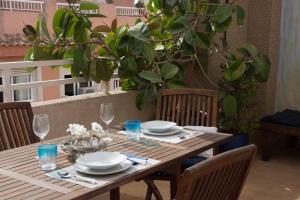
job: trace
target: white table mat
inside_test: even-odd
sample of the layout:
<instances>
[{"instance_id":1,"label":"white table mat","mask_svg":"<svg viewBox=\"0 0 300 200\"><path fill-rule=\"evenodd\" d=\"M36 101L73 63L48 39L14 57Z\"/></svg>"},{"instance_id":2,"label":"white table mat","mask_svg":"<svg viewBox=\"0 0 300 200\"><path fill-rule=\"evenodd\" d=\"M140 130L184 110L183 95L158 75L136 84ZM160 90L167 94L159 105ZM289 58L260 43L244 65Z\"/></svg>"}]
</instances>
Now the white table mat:
<instances>
[{"instance_id":1,"label":"white table mat","mask_svg":"<svg viewBox=\"0 0 300 200\"><path fill-rule=\"evenodd\" d=\"M205 132L204 131L194 130L182 130L180 133L172 135L166 136L157 136L147 135L143 133L140 134L140 137L143 138L159 141L164 142L175 144L177 144L181 142L185 141L198 136L205 134ZM126 131L119 131L118 133L127 135L126 134ZM184 135L184 138L180 137L180 136Z\"/></svg>"},{"instance_id":2,"label":"white table mat","mask_svg":"<svg viewBox=\"0 0 300 200\"><path fill-rule=\"evenodd\" d=\"M47 176L61 180L84 186L90 188L95 188L100 187L120 178L123 176L130 174L143 169L147 168L156 164L160 162L159 160L149 159L147 161L147 165L143 165L139 164L133 166L129 169L123 172L111 175L103 176L86 175L81 173L77 173L73 168L73 165L60 169L47 173L46 174ZM96 180L97 184L92 184L85 182L76 180L69 178L61 178L57 173L58 170L63 170L74 175L78 175L83 177L92 178Z\"/></svg>"}]
</instances>

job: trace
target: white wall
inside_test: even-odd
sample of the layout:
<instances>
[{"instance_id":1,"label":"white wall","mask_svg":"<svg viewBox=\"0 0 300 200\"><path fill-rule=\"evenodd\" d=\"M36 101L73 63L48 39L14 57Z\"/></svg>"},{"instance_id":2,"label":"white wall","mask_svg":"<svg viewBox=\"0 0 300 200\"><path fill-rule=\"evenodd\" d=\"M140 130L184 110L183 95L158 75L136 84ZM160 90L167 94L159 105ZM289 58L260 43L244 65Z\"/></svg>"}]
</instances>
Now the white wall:
<instances>
[{"instance_id":1,"label":"white wall","mask_svg":"<svg viewBox=\"0 0 300 200\"><path fill-rule=\"evenodd\" d=\"M293 109L300 110L300 0L286 0L281 2L283 3L282 7L281 29L280 38L280 52L278 73L277 82L276 110L281 111L284 109Z\"/></svg>"}]
</instances>

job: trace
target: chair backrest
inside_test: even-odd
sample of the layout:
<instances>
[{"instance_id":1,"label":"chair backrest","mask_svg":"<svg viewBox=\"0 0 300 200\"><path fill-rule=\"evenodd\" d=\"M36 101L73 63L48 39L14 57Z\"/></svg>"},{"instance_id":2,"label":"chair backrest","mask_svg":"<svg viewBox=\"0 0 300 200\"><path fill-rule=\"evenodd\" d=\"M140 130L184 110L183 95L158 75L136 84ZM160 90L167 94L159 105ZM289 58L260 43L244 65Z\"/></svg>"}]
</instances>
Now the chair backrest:
<instances>
[{"instance_id":1,"label":"chair backrest","mask_svg":"<svg viewBox=\"0 0 300 200\"><path fill-rule=\"evenodd\" d=\"M161 89L159 92L157 106L156 119L161 120L172 121L177 123L177 125L184 126L192 125L197 126L212 126L216 127L217 123L217 91L213 90L202 89L184 88L178 89Z\"/></svg>"},{"instance_id":2,"label":"chair backrest","mask_svg":"<svg viewBox=\"0 0 300 200\"><path fill-rule=\"evenodd\" d=\"M237 149L224 153L220 154L216 156L191 167L185 170L182 176L182 180L181 184L177 193L176 200L237 200L239 197L241 192L250 168L253 162L256 152L256 145L250 145L245 147Z\"/></svg>"},{"instance_id":3,"label":"chair backrest","mask_svg":"<svg viewBox=\"0 0 300 200\"><path fill-rule=\"evenodd\" d=\"M13 103L1 103L0 106L0 151L18 147L38 142L38 138L35 136L32 128L33 114L30 102L15 102Z\"/></svg>"}]
</instances>

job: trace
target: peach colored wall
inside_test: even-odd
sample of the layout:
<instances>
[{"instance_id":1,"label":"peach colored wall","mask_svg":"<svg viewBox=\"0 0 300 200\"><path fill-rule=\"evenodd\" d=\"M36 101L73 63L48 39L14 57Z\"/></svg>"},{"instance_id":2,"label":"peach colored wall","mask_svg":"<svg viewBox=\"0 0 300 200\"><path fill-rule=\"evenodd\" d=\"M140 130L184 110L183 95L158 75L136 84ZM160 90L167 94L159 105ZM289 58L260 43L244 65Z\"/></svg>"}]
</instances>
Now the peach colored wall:
<instances>
[{"instance_id":1,"label":"peach colored wall","mask_svg":"<svg viewBox=\"0 0 300 200\"><path fill-rule=\"evenodd\" d=\"M0 59L5 58L9 59L10 57L12 60L13 61L17 56L19 59L17 60L22 60L24 59L20 59L21 56L23 58L25 53L28 48L29 47L19 46L0 46Z\"/></svg>"},{"instance_id":2,"label":"peach colored wall","mask_svg":"<svg viewBox=\"0 0 300 200\"><path fill-rule=\"evenodd\" d=\"M60 86L48 86L43 88L43 100L50 100L60 98ZM50 67L44 67L42 70L42 80L51 80L60 79L60 75L59 70L54 70Z\"/></svg>"},{"instance_id":3,"label":"peach colored wall","mask_svg":"<svg viewBox=\"0 0 300 200\"><path fill-rule=\"evenodd\" d=\"M0 33L22 33L22 30L25 24L35 24L35 22L37 18L41 13L35 12L20 12L12 11L14 12L6 11L0 11Z\"/></svg>"}]
</instances>

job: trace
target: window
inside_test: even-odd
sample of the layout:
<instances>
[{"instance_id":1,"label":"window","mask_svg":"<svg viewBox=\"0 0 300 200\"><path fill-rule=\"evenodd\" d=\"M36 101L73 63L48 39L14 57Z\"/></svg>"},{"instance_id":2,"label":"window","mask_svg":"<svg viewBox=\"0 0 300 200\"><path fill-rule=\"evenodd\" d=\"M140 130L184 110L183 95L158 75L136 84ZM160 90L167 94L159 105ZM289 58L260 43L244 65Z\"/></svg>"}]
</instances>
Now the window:
<instances>
[{"instance_id":1,"label":"window","mask_svg":"<svg viewBox=\"0 0 300 200\"><path fill-rule=\"evenodd\" d=\"M37 93L36 89L32 88L26 88L28 89L13 90L12 93L12 101L35 101L36 99ZM36 76L35 73L25 73L23 74L18 74L11 76L11 84L26 83L32 82L36 80Z\"/></svg>"},{"instance_id":2,"label":"window","mask_svg":"<svg viewBox=\"0 0 300 200\"><path fill-rule=\"evenodd\" d=\"M97 92L98 84L92 81L88 81L88 82L77 83L69 84L65 84L64 88L65 92L64 96L73 96L77 95L90 93ZM68 75L64 75L64 77L65 79L72 78L72 77L69 73Z\"/></svg>"}]
</instances>

